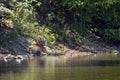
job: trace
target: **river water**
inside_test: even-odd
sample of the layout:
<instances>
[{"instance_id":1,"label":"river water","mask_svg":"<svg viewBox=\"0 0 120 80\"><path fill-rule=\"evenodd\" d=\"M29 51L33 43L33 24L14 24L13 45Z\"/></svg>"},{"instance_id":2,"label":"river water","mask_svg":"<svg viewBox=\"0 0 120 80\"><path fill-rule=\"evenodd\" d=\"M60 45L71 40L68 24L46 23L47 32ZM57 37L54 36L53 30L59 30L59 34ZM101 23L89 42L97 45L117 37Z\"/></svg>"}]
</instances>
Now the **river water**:
<instances>
[{"instance_id":1,"label":"river water","mask_svg":"<svg viewBox=\"0 0 120 80\"><path fill-rule=\"evenodd\" d=\"M29 61L24 61L20 63L12 62L8 62L6 63L1 61L0 64L0 80L120 80L120 56L102 55L99 55L95 56L89 56L81 57L67 58L63 56L54 57L52 56L36 57Z\"/></svg>"}]
</instances>

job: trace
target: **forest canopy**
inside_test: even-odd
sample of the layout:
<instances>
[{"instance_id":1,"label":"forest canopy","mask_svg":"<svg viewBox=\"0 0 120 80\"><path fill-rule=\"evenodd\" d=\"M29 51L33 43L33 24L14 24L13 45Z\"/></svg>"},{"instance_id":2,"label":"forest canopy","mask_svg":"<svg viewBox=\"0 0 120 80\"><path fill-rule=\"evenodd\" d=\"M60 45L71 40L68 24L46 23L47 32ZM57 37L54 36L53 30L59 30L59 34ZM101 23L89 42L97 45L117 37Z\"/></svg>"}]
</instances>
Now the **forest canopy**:
<instances>
[{"instance_id":1,"label":"forest canopy","mask_svg":"<svg viewBox=\"0 0 120 80\"><path fill-rule=\"evenodd\" d=\"M63 41L67 43L73 43L79 45L81 44L83 37L89 35L90 33L94 33L99 36L103 38L106 42L112 43L116 43L120 42L120 21L119 23L120 17L120 1L118 0L8 0L1 0L0 2L0 14L1 12L0 16L0 36L2 36L0 41L3 40L7 41L11 40L11 35L13 39L14 38L22 36L28 36L32 38L36 39L40 37L45 37L48 41L51 44L55 42L57 40L61 42ZM6 8L8 12L4 12L4 9L1 9L2 7ZM33 35L38 35L37 37ZM12 27L12 31L11 29L10 27ZM13 27L14 24L14 29Z\"/></svg>"}]
</instances>

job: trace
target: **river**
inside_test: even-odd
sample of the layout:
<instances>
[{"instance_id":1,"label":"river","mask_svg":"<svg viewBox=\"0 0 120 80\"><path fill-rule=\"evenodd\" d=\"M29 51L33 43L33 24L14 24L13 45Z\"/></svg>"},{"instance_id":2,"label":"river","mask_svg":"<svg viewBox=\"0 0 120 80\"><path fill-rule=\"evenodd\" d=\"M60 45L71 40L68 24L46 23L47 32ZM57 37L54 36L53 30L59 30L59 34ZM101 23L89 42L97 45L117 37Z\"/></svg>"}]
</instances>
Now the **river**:
<instances>
[{"instance_id":1,"label":"river","mask_svg":"<svg viewBox=\"0 0 120 80\"><path fill-rule=\"evenodd\" d=\"M52 56L36 57L29 61L24 61L20 63L12 62L7 63L3 62L0 62L0 80L120 80L120 56L110 55L97 55L93 56L77 57L71 58L67 58L63 56Z\"/></svg>"}]
</instances>

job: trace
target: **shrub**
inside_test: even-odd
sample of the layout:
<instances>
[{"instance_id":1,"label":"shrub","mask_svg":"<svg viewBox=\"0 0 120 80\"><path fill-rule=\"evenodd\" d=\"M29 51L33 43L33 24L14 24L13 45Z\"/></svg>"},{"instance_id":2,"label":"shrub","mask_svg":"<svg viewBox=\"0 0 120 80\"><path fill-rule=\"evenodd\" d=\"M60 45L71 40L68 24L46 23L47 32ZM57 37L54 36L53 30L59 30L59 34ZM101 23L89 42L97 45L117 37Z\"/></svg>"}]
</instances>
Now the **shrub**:
<instances>
[{"instance_id":1,"label":"shrub","mask_svg":"<svg viewBox=\"0 0 120 80\"><path fill-rule=\"evenodd\" d=\"M13 22L11 18L13 16L13 12L9 9L5 7L1 6L0 7L0 44L6 43L8 41L12 38L15 37L14 28L13 30L14 26Z\"/></svg>"},{"instance_id":2,"label":"shrub","mask_svg":"<svg viewBox=\"0 0 120 80\"><path fill-rule=\"evenodd\" d=\"M54 33L51 32L51 30L44 26L39 26L39 25L38 21L36 17L37 17L37 14L34 8L31 4L34 2L37 2L37 4L35 5L40 6L40 2L38 2L35 0L24 1L24 0L21 1L17 0L10 0L8 4L6 5L9 5L9 9L4 7L4 9L2 6L3 9L0 8L1 11L2 9L2 12L0 13L4 13L0 15L2 16L2 20L4 20L4 24L6 24L2 26L4 27L5 25L9 27L12 27L8 24L11 23L15 26L14 27L8 34L8 31L6 32L7 29L3 30L2 28L2 31L4 31L4 34L1 33L1 35L5 36L0 38L2 38L1 41L2 39L1 43L4 40L8 40L5 42L9 42L12 39L14 39L21 36L25 36L30 37L34 39L38 39L42 37L42 38L46 38L49 44L53 44L54 43L56 38L55 37ZM12 14L12 16L7 15L9 14ZM2 3L7 2L9 1L5 1ZM12 37L13 36L15 37Z\"/></svg>"}]
</instances>

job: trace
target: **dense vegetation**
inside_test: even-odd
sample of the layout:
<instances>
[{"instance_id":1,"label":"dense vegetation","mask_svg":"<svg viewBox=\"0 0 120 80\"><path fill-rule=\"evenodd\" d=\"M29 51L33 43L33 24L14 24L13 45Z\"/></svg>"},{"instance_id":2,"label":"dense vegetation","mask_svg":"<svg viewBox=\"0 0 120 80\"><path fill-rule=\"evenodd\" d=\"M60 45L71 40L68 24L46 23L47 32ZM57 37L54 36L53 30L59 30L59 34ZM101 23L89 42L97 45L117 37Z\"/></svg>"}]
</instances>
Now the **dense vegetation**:
<instances>
[{"instance_id":1,"label":"dense vegetation","mask_svg":"<svg viewBox=\"0 0 120 80\"><path fill-rule=\"evenodd\" d=\"M3 0L1 1L0 2L0 6L5 8L8 9L6 13L1 11L4 9L0 9L0 19L0 36L2 36L0 42L4 41L2 40L7 40L6 42L10 40L11 40L11 36L13 38L19 37L24 35L25 36L37 39L40 37L43 37L47 39L50 44L54 43L57 40L61 42L65 42L70 45L72 44L70 43L80 45L82 41L85 36L89 35L89 33L95 33L95 34L100 36L101 37L106 41L110 43L116 43L120 42L120 22L119 24L120 16L120 1L118 0L70 0L8 0ZM36 35L38 36L33 36Z\"/></svg>"}]
</instances>

